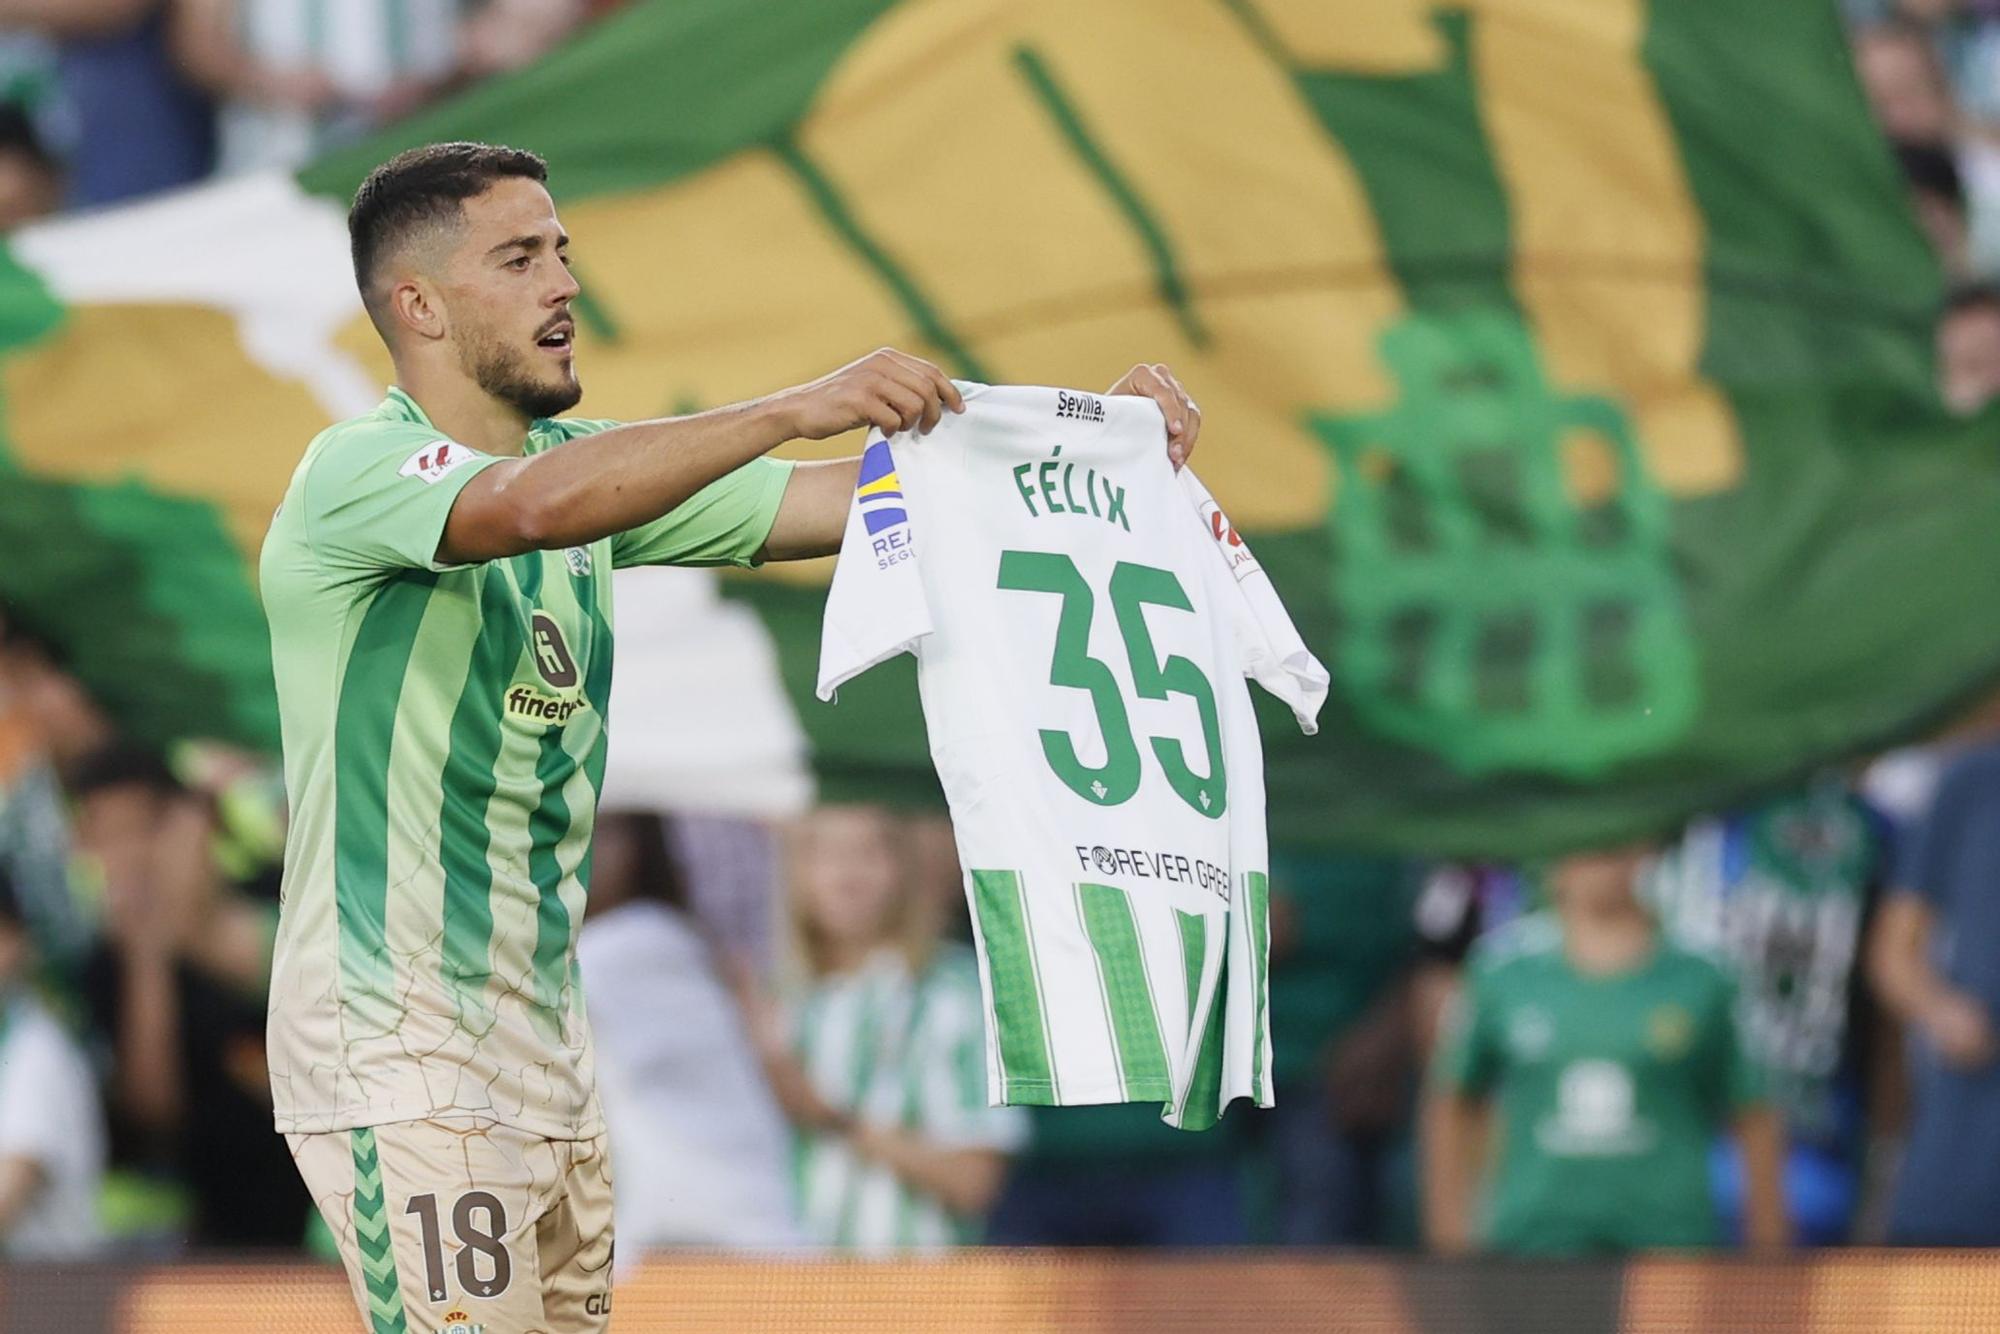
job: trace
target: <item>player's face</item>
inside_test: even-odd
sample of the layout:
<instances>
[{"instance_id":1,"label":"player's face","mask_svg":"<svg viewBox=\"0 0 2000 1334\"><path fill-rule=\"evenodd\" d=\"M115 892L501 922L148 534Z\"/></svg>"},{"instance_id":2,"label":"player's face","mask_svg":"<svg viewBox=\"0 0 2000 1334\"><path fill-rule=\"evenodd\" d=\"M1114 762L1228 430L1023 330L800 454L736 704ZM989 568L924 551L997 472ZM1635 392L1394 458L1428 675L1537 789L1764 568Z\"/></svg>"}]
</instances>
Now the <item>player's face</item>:
<instances>
[{"instance_id":1,"label":"player's face","mask_svg":"<svg viewBox=\"0 0 2000 1334\"><path fill-rule=\"evenodd\" d=\"M892 926L892 911L903 888L903 877L894 851L887 814L871 808L834 806L817 809L804 820L797 880L802 911L822 936L849 946L869 946L884 941Z\"/></svg>"},{"instance_id":2,"label":"player's face","mask_svg":"<svg viewBox=\"0 0 2000 1334\"><path fill-rule=\"evenodd\" d=\"M1627 845L1572 854L1557 862L1550 872L1550 887L1559 906L1584 911L1591 911L1626 905L1635 899L1638 881L1651 855L1649 844L1636 843Z\"/></svg>"},{"instance_id":3,"label":"player's face","mask_svg":"<svg viewBox=\"0 0 2000 1334\"><path fill-rule=\"evenodd\" d=\"M508 177L463 204L464 225L444 280L453 338L463 370L487 392L531 418L552 416L575 406L583 394L574 363L574 321L568 306L580 289L567 267L567 237L558 222L552 200L540 182Z\"/></svg>"}]
</instances>

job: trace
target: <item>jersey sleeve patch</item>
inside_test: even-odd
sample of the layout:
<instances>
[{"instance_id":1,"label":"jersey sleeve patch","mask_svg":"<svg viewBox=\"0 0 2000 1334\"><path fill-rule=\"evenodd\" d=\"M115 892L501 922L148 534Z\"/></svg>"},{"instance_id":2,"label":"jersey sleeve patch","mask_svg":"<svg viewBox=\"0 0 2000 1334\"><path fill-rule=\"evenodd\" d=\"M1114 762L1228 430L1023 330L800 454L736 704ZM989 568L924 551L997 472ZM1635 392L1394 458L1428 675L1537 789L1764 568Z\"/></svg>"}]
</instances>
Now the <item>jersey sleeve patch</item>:
<instances>
[{"instance_id":1,"label":"jersey sleeve patch","mask_svg":"<svg viewBox=\"0 0 2000 1334\"><path fill-rule=\"evenodd\" d=\"M427 484L434 484L473 459L483 456L465 446L449 441L441 440L426 445L409 456L398 470L399 475L418 478Z\"/></svg>"}]
</instances>

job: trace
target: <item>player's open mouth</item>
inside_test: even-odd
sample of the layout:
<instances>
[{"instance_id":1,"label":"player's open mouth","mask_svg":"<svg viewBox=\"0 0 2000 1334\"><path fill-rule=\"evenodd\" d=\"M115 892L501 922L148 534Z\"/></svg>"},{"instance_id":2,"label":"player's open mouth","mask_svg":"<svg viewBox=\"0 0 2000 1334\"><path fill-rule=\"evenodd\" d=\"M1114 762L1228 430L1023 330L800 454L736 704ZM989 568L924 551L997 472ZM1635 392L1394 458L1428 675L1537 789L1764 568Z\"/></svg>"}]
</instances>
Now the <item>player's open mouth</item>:
<instances>
[{"instance_id":1,"label":"player's open mouth","mask_svg":"<svg viewBox=\"0 0 2000 1334\"><path fill-rule=\"evenodd\" d=\"M545 333L537 339L537 345L543 348L558 351L568 351L572 348L574 328L573 324L565 323Z\"/></svg>"}]
</instances>

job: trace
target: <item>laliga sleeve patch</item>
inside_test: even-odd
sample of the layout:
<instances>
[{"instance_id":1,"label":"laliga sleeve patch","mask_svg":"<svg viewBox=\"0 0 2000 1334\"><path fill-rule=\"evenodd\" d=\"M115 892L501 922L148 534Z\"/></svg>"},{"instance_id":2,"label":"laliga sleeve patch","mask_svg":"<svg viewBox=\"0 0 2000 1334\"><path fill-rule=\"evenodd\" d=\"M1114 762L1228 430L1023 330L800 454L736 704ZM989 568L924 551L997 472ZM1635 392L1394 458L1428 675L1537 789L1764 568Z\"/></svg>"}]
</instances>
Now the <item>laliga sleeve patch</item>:
<instances>
[{"instance_id":1,"label":"laliga sleeve patch","mask_svg":"<svg viewBox=\"0 0 2000 1334\"><path fill-rule=\"evenodd\" d=\"M479 456L477 452L454 442L442 440L428 445L411 455L399 468L399 475L418 478L428 484L434 484L462 465Z\"/></svg>"},{"instance_id":2,"label":"laliga sleeve patch","mask_svg":"<svg viewBox=\"0 0 2000 1334\"><path fill-rule=\"evenodd\" d=\"M1212 499L1205 499L1200 506L1200 513L1205 525L1227 559L1232 573L1239 582L1262 569L1248 546L1220 508Z\"/></svg>"}]
</instances>

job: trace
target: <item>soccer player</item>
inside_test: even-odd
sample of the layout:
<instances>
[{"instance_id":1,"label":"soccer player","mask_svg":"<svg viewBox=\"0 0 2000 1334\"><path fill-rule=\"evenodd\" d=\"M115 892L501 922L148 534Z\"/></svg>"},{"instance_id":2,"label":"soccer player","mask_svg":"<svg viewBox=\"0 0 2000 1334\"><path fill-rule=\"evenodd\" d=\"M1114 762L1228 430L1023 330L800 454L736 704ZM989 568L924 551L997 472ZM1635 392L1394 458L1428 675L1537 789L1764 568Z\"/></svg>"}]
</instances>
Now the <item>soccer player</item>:
<instances>
[{"instance_id":1,"label":"soccer player","mask_svg":"<svg viewBox=\"0 0 2000 1334\"><path fill-rule=\"evenodd\" d=\"M379 167L358 190L348 219L357 285L394 364L397 385L374 411L330 427L308 445L263 545L260 581L272 635L291 822L272 984L269 1052L277 1124L342 1251L356 1299L373 1334L438 1330L447 1320L493 1331L600 1331L608 1325L612 1195L573 948L590 871L591 826L604 764L612 640L611 569L643 563L746 566L837 551L859 459L793 464L764 457L787 440L829 438L860 427L929 429L962 399L935 365L885 348L812 382L698 415L625 424L555 418L579 402L567 246L536 155L482 144L414 148ZM1167 419L1169 458L1181 464L1198 437L1200 413L1164 367L1138 365L1109 391L1155 398Z\"/></svg>"}]
</instances>

